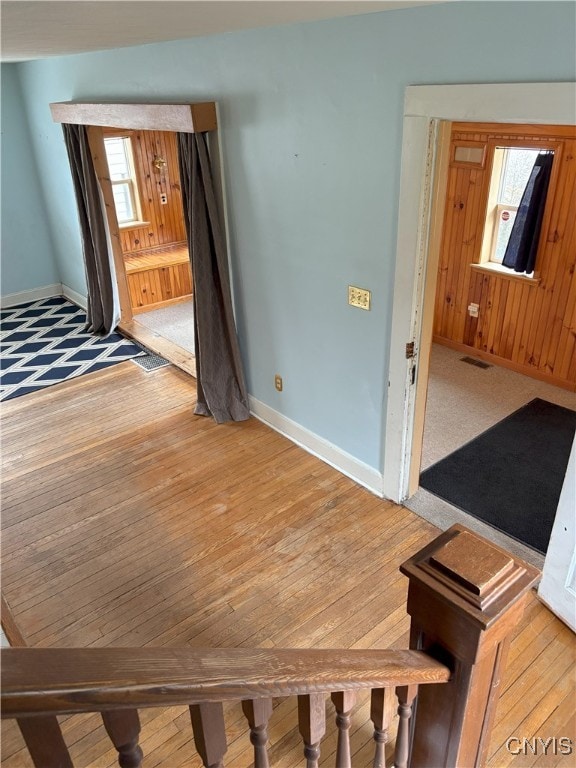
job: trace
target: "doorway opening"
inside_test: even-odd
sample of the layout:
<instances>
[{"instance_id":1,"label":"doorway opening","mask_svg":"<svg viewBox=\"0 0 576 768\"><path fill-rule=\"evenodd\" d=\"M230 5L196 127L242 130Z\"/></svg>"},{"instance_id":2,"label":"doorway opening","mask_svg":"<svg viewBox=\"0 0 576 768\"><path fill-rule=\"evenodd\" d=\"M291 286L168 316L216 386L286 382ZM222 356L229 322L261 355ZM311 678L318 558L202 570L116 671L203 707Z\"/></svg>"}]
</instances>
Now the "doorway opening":
<instances>
[{"instance_id":1,"label":"doorway opening","mask_svg":"<svg viewBox=\"0 0 576 768\"><path fill-rule=\"evenodd\" d=\"M105 128L102 132L120 237L123 277L127 286L131 312L130 335L159 354L170 357L176 353L181 358L195 355L194 340L193 283L182 204L176 134L170 131Z\"/></svg>"},{"instance_id":2,"label":"doorway opening","mask_svg":"<svg viewBox=\"0 0 576 768\"><path fill-rule=\"evenodd\" d=\"M445 125L442 134L444 166L437 171L444 191L435 202L441 226L432 239L425 279L429 308L420 353L427 358L418 377L421 402L420 442L414 446L409 498L403 503L435 524L461 522L470 527L470 518L459 510L473 510L478 501L455 508L454 474L447 492L432 496L431 474L439 474L439 466L426 474L425 489L418 489L420 472L450 455L535 398L576 412L576 371L573 340L569 333L571 304L576 296L576 282L572 280L570 255L574 233L568 212L574 189L574 170L569 162L576 144L576 131L573 126L537 126L454 123ZM555 160L542 210L540 235L531 237L537 248L535 263L522 271L501 263L508 250L503 239L509 219L515 215L521 200L500 200L504 180L511 183L526 170L521 186L529 191L530 169L540 167L543 154ZM523 154L533 153L526 161L526 169L512 169L514 174L499 173L507 157L502 147L521 147ZM532 555L496 533L481 531L528 560ZM472 489L474 475L481 471L471 466L467 483ZM546 543L536 547L545 552ZM467 447L467 461L473 452ZM497 475L489 474L488 484ZM421 461L417 453L422 445Z\"/></svg>"},{"instance_id":3,"label":"doorway opening","mask_svg":"<svg viewBox=\"0 0 576 768\"><path fill-rule=\"evenodd\" d=\"M388 394L383 429L385 436L382 464L382 494L402 504L414 491L410 469L420 457L421 434L419 423L423 426L423 398L422 382L427 380L427 368L432 340L432 321L435 290L426 279L426 267L437 258L436 247L442 222L432 200L444 196L448 160L444 136L451 121L573 125L576 106L574 83L499 83L423 86L408 86L405 92L397 239L391 332L390 337ZM417 417L422 404L422 416Z\"/></svg>"},{"instance_id":4,"label":"doorway opening","mask_svg":"<svg viewBox=\"0 0 576 768\"><path fill-rule=\"evenodd\" d=\"M490 184L490 169L504 146L536 147L557 159L571 159L576 132L573 125L546 126L480 125L433 120L428 124L427 167L428 184L423 193L429 207L417 240L415 294L411 329L418 357L418 392L406 392L404 422L406 433L404 472L400 474L405 505L426 517L426 504L418 493L421 448L423 469L485 430L534 396L576 411L573 340L567 334L561 339L556 335L571 324L564 305L575 289L567 258L575 234L563 210L574 186L573 176L555 187L553 180L540 251L535 271L519 275L504 268L493 258L494 237L486 237L485 216L502 201L489 199L500 184ZM458 520L458 511L434 498L435 523L443 528ZM446 261L446 252L454 244L442 242L442 232L448 227L464 255L454 271ZM450 403L447 413L438 408L438 392L433 391L434 380ZM518 328L516 312L526 318L526 308L539 316ZM488 362L489 369L464 364L463 358L472 356L475 363ZM467 168L469 178L463 183L453 167ZM434 415L442 438L433 444ZM548 104L549 114L560 114L562 108ZM553 295L555 300L550 313L544 305ZM482 210L475 220L470 211L474 206ZM508 549L515 550L513 540L501 542ZM478 391L461 383L467 380L477 385ZM499 539L494 530L485 532L488 538ZM475 421L474 406L480 407L480 419ZM454 150L458 143L464 151L459 157ZM530 549L518 554L530 560ZM469 516L459 521L471 527ZM454 210L461 223L453 224ZM537 380L522 375L529 370ZM430 381L431 388L427 399L426 386ZM546 147L540 147L535 137L544 142ZM555 164L556 181L560 163ZM540 290L539 303L533 299ZM538 354L538 344L546 348ZM424 413L426 401L426 432Z\"/></svg>"}]
</instances>

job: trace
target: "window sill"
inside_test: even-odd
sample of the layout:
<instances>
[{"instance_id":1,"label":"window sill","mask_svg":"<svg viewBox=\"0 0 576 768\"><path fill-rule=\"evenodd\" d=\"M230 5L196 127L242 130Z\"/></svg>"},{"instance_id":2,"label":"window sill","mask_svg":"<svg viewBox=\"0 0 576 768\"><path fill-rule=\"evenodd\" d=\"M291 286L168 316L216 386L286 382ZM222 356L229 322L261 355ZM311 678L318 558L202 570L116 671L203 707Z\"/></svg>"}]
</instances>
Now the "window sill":
<instances>
[{"instance_id":1,"label":"window sill","mask_svg":"<svg viewBox=\"0 0 576 768\"><path fill-rule=\"evenodd\" d=\"M537 286L540 282L540 278L520 273L517 273L496 263L486 263L474 263L470 265L472 270L489 274L513 281L518 281L530 285Z\"/></svg>"},{"instance_id":2,"label":"window sill","mask_svg":"<svg viewBox=\"0 0 576 768\"><path fill-rule=\"evenodd\" d=\"M150 222L146 221L142 221L138 220L139 221L133 221L118 225L120 231L124 231L141 228L142 227L146 227L150 225Z\"/></svg>"}]
</instances>

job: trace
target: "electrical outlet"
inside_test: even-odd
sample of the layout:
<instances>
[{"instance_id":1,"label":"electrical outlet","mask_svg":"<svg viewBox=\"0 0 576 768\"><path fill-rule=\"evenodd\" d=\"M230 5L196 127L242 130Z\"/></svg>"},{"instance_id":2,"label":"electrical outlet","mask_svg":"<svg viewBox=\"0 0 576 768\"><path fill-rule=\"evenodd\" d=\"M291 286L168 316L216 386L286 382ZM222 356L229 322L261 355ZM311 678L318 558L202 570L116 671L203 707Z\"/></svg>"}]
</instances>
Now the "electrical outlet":
<instances>
[{"instance_id":1,"label":"electrical outlet","mask_svg":"<svg viewBox=\"0 0 576 768\"><path fill-rule=\"evenodd\" d=\"M348 304L365 310L370 310L370 306L371 294L369 290L363 289L348 285Z\"/></svg>"},{"instance_id":2,"label":"electrical outlet","mask_svg":"<svg viewBox=\"0 0 576 768\"><path fill-rule=\"evenodd\" d=\"M161 193L160 197L160 201L162 205L166 205L167 203L167 194L165 193Z\"/></svg>"},{"instance_id":3,"label":"electrical outlet","mask_svg":"<svg viewBox=\"0 0 576 768\"><path fill-rule=\"evenodd\" d=\"M281 376L277 374L276 373L274 380L275 387L277 391L281 392L283 389L283 380Z\"/></svg>"},{"instance_id":4,"label":"electrical outlet","mask_svg":"<svg viewBox=\"0 0 576 768\"><path fill-rule=\"evenodd\" d=\"M471 303L468 307L468 312L471 317L478 317L479 315L479 305L475 303Z\"/></svg>"}]
</instances>

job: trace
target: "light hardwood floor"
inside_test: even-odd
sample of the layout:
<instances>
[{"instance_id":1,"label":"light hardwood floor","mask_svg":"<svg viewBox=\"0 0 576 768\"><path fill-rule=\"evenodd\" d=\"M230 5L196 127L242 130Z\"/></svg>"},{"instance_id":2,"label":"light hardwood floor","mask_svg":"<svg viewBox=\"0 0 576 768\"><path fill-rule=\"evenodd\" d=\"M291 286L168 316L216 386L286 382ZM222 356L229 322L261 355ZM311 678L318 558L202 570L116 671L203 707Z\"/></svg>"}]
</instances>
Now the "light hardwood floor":
<instances>
[{"instance_id":1,"label":"light hardwood floor","mask_svg":"<svg viewBox=\"0 0 576 768\"><path fill-rule=\"evenodd\" d=\"M241 424L216 426L211 420L193 415L195 381L172 366L148 373L130 362L9 402L3 408L3 546L2 589L30 646L138 646L149 645L321 647L407 647L406 580L398 573L398 565L437 534L437 529L404 508L379 499L254 419ZM573 765L573 757L511 755L504 746L508 737L574 737L574 645L571 633L532 594L511 651L492 741L490 767ZM201 765L193 752L187 710L144 710L142 741L146 768ZM115 766L115 755L96 716L65 718L63 729L77 767ZM270 726L272 764L288 768L303 764L293 700L277 702ZM229 744L227 767L238 768L252 764L248 739L239 705L226 710ZM363 698L353 719L352 740L354 768L371 765L372 747L367 705ZM3 724L2 766L29 766L15 726ZM323 743L321 765L332 765L336 739L333 728Z\"/></svg>"}]
</instances>

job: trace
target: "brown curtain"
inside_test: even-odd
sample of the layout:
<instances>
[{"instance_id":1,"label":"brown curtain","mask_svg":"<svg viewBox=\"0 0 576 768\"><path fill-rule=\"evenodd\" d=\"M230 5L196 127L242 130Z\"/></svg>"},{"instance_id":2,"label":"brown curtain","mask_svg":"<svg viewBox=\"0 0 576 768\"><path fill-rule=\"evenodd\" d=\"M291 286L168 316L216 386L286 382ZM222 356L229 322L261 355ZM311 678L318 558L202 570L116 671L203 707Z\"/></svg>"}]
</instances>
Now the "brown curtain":
<instances>
[{"instance_id":1,"label":"brown curtain","mask_svg":"<svg viewBox=\"0 0 576 768\"><path fill-rule=\"evenodd\" d=\"M108 242L107 225L104 215L100 188L93 164L88 142L86 127L82 125L62 124L72 175L80 224L88 292L87 303L87 330L100 335L107 335L114 330L119 320L115 281Z\"/></svg>"},{"instance_id":2,"label":"brown curtain","mask_svg":"<svg viewBox=\"0 0 576 768\"><path fill-rule=\"evenodd\" d=\"M250 416L246 389L233 315L226 249L223 240L210 163L206 134L179 133L179 162L184 212L194 285L194 304L195 322L194 326L198 397L195 414L212 415L217 423L246 420Z\"/></svg>"}]
</instances>

